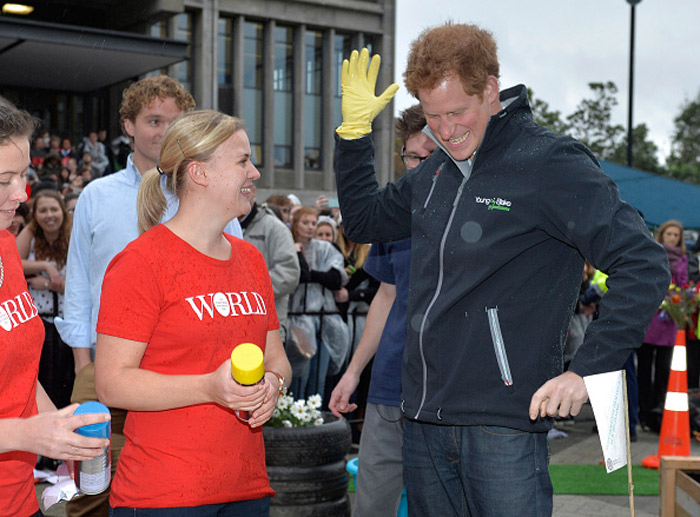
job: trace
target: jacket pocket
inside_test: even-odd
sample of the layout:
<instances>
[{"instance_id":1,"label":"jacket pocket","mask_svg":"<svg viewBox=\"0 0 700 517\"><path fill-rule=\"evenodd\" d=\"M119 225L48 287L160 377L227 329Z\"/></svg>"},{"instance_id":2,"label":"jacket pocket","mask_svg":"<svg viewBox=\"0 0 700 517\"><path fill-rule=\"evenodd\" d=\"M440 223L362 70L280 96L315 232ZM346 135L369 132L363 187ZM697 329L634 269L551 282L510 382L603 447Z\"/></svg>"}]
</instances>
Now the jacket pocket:
<instances>
[{"instance_id":1,"label":"jacket pocket","mask_svg":"<svg viewBox=\"0 0 700 517\"><path fill-rule=\"evenodd\" d=\"M489 323L489 328L496 357L502 380L506 386L513 386L513 381L501 329L498 313L498 307L488 308L487 306L486 310Z\"/></svg>"}]
</instances>

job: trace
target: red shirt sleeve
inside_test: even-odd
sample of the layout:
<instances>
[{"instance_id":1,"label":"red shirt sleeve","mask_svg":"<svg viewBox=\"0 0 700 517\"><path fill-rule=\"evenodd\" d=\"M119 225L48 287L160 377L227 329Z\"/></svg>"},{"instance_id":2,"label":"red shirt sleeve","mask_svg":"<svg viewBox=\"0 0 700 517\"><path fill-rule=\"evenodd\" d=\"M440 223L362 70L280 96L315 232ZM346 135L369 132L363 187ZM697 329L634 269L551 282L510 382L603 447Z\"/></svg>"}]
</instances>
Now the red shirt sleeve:
<instances>
[{"instance_id":1,"label":"red shirt sleeve","mask_svg":"<svg viewBox=\"0 0 700 517\"><path fill-rule=\"evenodd\" d=\"M152 270L148 261L134 250L127 248L118 254L109 265L103 281L97 331L99 333L140 342L149 342L154 328L158 321L160 311L164 298L163 290L157 281L157 277Z\"/></svg>"}]
</instances>

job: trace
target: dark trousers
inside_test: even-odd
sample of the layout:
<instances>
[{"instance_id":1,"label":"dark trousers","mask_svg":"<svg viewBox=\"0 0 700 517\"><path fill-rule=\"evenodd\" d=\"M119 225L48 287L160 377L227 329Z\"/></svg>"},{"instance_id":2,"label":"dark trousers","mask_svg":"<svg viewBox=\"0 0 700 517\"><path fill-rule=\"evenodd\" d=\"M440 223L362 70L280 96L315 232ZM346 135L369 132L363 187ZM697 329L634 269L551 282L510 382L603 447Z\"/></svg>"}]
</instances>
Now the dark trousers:
<instances>
[{"instance_id":1,"label":"dark trousers","mask_svg":"<svg viewBox=\"0 0 700 517\"><path fill-rule=\"evenodd\" d=\"M658 346L645 343L637 350L637 375L639 390L640 423L649 424L649 419L654 418L654 414L658 415L662 414L668 382L673 350L674 346Z\"/></svg>"},{"instance_id":2,"label":"dark trousers","mask_svg":"<svg viewBox=\"0 0 700 517\"><path fill-rule=\"evenodd\" d=\"M696 389L700 387L700 342L696 339L687 339L686 343L687 361L688 389Z\"/></svg>"},{"instance_id":3,"label":"dark trousers","mask_svg":"<svg viewBox=\"0 0 700 517\"><path fill-rule=\"evenodd\" d=\"M70 404L72 390L75 376L74 369L74 362L72 349L61 339L54 324L43 319L45 330L45 337L40 360L38 378L45 391L56 407L60 409Z\"/></svg>"},{"instance_id":4,"label":"dark trousers","mask_svg":"<svg viewBox=\"0 0 700 517\"><path fill-rule=\"evenodd\" d=\"M159 508L127 508L119 507L114 509L110 508L110 517L265 517L269 516L270 506L270 498L267 497L259 499L220 504L214 504L191 507Z\"/></svg>"}]
</instances>

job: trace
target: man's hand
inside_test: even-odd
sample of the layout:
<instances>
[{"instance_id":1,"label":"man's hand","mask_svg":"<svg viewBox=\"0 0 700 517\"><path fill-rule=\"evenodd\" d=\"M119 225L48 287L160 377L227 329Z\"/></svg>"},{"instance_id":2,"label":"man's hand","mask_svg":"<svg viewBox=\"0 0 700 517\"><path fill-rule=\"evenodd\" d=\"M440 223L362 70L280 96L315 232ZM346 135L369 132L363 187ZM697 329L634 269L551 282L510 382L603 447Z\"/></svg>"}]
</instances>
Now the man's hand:
<instances>
[{"instance_id":1,"label":"man's hand","mask_svg":"<svg viewBox=\"0 0 700 517\"><path fill-rule=\"evenodd\" d=\"M375 96L376 83L381 59L379 55L373 55L368 70L369 52L365 47L359 55L357 50L353 50L349 62L347 59L343 61L341 73L341 89L342 93L341 106L343 121L336 131L341 138L350 140L359 138L370 133L372 129L371 125L374 119L384 108L394 96L399 87L396 83L389 86L379 97Z\"/></svg>"},{"instance_id":2,"label":"man's hand","mask_svg":"<svg viewBox=\"0 0 700 517\"><path fill-rule=\"evenodd\" d=\"M549 416L553 417L557 415L561 417L574 416L578 415L583 405L588 399L587 391L582 377L572 372L568 371L548 381L539 388L532 397L529 412L530 419L534 421L539 417Z\"/></svg>"},{"instance_id":3,"label":"man's hand","mask_svg":"<svg viewBox=\"0 0 700 517\"><path fill-rule=\"evenodd\" d=\"M356 410L358 405L349 403L350 397L357 387L359 381L359 377L347 371L346 372L336 386L332 392L329 404L329 408L334 415L341 417L341 413L347 413Z\"/></svg>"}]
</instances>

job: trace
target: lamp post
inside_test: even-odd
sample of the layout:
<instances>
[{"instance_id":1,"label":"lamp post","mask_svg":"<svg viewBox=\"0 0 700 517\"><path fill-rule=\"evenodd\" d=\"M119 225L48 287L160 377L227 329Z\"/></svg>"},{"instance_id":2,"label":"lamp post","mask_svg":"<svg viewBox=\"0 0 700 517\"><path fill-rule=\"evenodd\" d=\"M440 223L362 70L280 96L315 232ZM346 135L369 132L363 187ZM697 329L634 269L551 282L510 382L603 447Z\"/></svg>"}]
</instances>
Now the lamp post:
<instances>
[{"instance_id":1,"label":"lamp post","mask_svg":"<svg viewBox=\"0 0 700 517\"><path fill-rule=\"evenodd\" d=\"M634 57L635 35L635 7L643 0L627 0L631 7L630 38L629 80L628 120L628 133L627 156L627 166L632 167L633 151L633 96L634 74Z\"/></svg>"}]
</instances>

